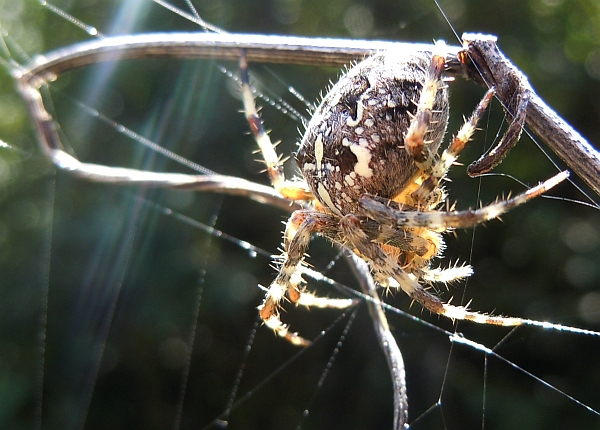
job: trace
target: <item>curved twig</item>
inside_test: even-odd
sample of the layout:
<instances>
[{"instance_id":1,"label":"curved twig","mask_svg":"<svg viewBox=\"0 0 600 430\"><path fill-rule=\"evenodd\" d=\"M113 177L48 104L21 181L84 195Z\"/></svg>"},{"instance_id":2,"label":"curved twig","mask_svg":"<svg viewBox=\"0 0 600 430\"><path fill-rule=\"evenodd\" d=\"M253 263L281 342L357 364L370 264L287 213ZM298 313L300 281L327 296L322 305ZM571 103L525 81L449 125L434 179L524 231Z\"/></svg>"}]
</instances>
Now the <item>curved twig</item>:
<instances>
[{"instance_id":1,"label":"curved twig","mask_svg":"<svg viewBox=\"0 0 600 430\"><path fill-rule=\"evenodd\" d=\"M394 397L394 416L393 429L396 430L407 428L408 418L408 399L406 385L406 379L405 368L402 354L394 337L391 331L380 301L375 283L370 273L369 267L365 261L354 254L349 252L345 254L353 271L360 283L361 288L366 295L370 296L374 300L367 300L366 303L373 322L378 340L387 361L390 372L393 385Z\"/></svg>"},{"instance_id":2,"label":"curved twig","mask_svg":"<svg viewBox=\"0 0 600 430\"><path fill-rule=\"evenodd\" d=\"M464 71L466 76L489 87L495 86L498 98L512 117L518 116L519 106L517 99L524 97L528 98L525 120L525 124L557 155L580 177L593 189L596 194L600 195L600 155L596 149L543 101L534 91L525 75L500 52L494 36L467 33L462 36L469 60ZM497 158L503 157L504 151L481 158L471 170L471 174L480 174L486 171L486 165L499 164Z\"/></svg>"},{"instance_id":3,"label":"curved twig","mask_svg":"<svg viewBox=\"0 0 600 430\"><path fill-rule=\"evenodd\" d=\"M405 50L431 52L434 45L378 41L365 41L237 34L191 33L156 33L106 38L78 44L38 57L26 67L13 69L12 74L17 79L19 89L29 108L31 116L36 125L40 142L44 148L60 149L58 136L51 126L40 127L39 123L53 120L42 105L39 89L42 84L55 79L60 74L92 63L144 57L194 58L207 57L234 60L239 59L241 49L245 50L249 61L329 65L341 65L381 50ZM516 93L527 96L525 123L578 175L600 196L600 155L586 140L545 104L532 88L527 79L498 49L495 36L464 34L464 49L452 46L446 46L447 74L464 76L482 84L496 87L497 97L511 116L518 112L514 103ZM510 147L503 144L477 162L471 169L471 174L478 174L501 160ZM510 143L515 139L505 139Z\"/></svg>"}]
</instances>

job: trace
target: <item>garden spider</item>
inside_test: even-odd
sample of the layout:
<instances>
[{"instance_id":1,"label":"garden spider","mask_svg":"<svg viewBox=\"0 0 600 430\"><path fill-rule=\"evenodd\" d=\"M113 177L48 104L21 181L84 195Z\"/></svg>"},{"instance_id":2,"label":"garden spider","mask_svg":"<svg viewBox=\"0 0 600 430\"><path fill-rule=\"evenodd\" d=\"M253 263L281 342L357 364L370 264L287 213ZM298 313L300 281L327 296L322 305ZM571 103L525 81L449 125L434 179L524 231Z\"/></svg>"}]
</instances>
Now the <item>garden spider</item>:
<instances>
[{"instance_id":1,"label":"garden spider","mask_svg":"<svg viewBox=\"0 0 600 430\"><path fill-rule=\"evenodd\" d=\"M425 103L428 99L419 93L418 84L414 87L411 101L408 105L417 120L411 121L409 116L405 116L405 131L412 122L415 129L425 125L420 150L418 138L412 155L404 157L404 165L415 172L402 184L407 192L399 194L394 201L387 201L383 195L373 198L360 196L356 201L356 220L363 221L361 227L349 231L357 235L364 234L369 241L367 245L382 252L386 258L397 258L392 263L401 265L400 269L407 272L402 279L407 281L406 285L401 285L385 273L374 272L380 283L396 287L416 287L411 294L433 299L429 303L432 307L439 306L446 316L507 325L525 323L529 320L488 317L445 304L422 289L420 282L446 281L470 275L470 268L456 268L440 272L429 269L429 265L436 253L442 250L439 234L454 227L467 227L499 215L503 211L541 193L565 177L564 173L516 198L487 207L484 211L436 212L437 208L441 207L445 197L439 183L454 160L446 158L444 164L440 163L457 148L451 145L439 159L436 155L446 126L445 119L430 124L439 134L437 142L429 143L430 135L427 130L427 121L418 121L419 116L424 119L427 115L439 115L438 93L444 94L442 106L447 109L447 92L441 75L443 70L440 55L435 56L436 62L429 46L427 53L411 57L418 66L413 72L421 81L435 84L435 88L426 86L430 90L429 111ZM302 212L298 212L290 221L286 236L286 247L301 236L298 232L302 226L303 216L322 229L314 231L344 245L365 257L349 240L340 227L340 217L318 200L320 193L315 196L302 183L285 181L280 161L268 137L262 129L262 125L255 108L247 77L247 66L243 64L244 92L250 124L256 135L269 171L273 187L262 187L237 178L214 175L191 175L145 172L81 163L60 149L60 144L53 120L44 108L38 89L40 85L66 70L95 61L92 56L72 65L65 49L64 55L48 55L35 61L17 77L24 98L28 105L39 134L40 141L46 152L59 167L69 170L76 175L97 181L128 184L139 183L148 186L172 187L205 190L216 190L221 193L231 193L234 189L246 191L245 195L266 201L271 204L284 203L286 208L301 209L300 201L306 201ZM302 290L296 303L314 306L346 306L353 302L314 298ZM295 343L306 344L305 340L294 334L289 333L277 317L277 308L273 308L274 313L265 320L270 325L274 325L277 332ZM493 94L488 93L475 113L474 117L461 130L471 133L479 116ZM208 34L186 34L186 43L198 36L210 41L215 36ZM394 381L400 388L405 387L403 380L394 374L398 367L390 367ZM316 138L313 142L311 161L317 167ZM129 46L112 40L111 49ZM429 167L420 165L412 160L420 157L426 160L417 163L432 163ZM426 77L431 66L436 66L433 79ZM296 266L298 275L290 280L295 280L302 275L302 266ZM322 167L328 162L323 144ZM84 44L89 48L100 45L103 41ZM468 139L468 135L454 142L463 145ZM423 226L419 224L432 220L439 224ZM177 50L169 47L169 55L177 56ZM83 44L69 51L69 55L77 48L85 52ZM101 53L98 62L111 56ZM237 51L226 58L239 58ZM317 224L319 220L331 221L332 225L325 223ZM251 61L256 59L249 50L248 57ZM501 100L503 92L500 86L497 90ZM177 37L169 38L169 43L175 43ZM378 307L379 302L375 301L368 305ZM387 346L395 340L388 336ZM219 35L223 40L228 41L227 35ZM223 179L220 184L214 185L219 177ZM420 130L415 130L414 136L419 136ZM243 38L238 35L233 35L239 41ZM457 55L446 53L446 58ZM452 341L458 341L459 336L454 336ZM434 168L443 168L435 174ZM423 197L419 196L418 190L423 191ZM288 292L280 289L281 296ZM546 136L554 135L550 130ZM395 218L402 215L405 220ZM305 229L304 236L310 236ZM358 113L358 104L354 115ZM539 323L544 326L551 324Z\"/></svg>"},{"instance_id":2,"label":"garden spider","mask_svg":"<svg viewBox=\"0 0 600 430\"><path fill-rule=\"evenodd\" d=\"M392 51L375 54L352 67L331 89L313 115L302 138L296 159L305 181L285 181L281 160L263 127L255 106L249 83L246 59L242 56L241 64L245 113L264 158L273 187L286 199L309 201L310 208L295 211L288 220L283 239L283 254L277 258L278 273L258 310L264 323L279 335L298 345L308 345L308 341L293 332L280 319L281 302L285 299L307 307L347 307L352 301L318 297L304 290L302 276L304 257L312 235L316 233L353 251L369 263L375 280L383 286L399 288L431 312L451 318L486 324L510 326L523 324L523 319L485 315L443 302L421 284L444 283L471 276L471 266L457 266L446 269L431 268L432 259L440 256L444 248L442 234L457 228L467 228L498 217L505 212L545 192L568 177L568 172L563 172L517 196L475 210L455 211L446 204L446 193L441 185L447 172L475 131L477 122L494 94L494 88L488 90L475 110L440 156L438 152L448 123L448 90L443 77L445 67L444 44L438 41L432 54Z\"/></svg>"},{"instance_id":3,"label":"garden spider","mask_svg":"<svg viewBox=\"0 0 600 430\"><path fill-rule=\"evenodd\" d=\"M545 322L485 315L443 302L420 285L469 277L473 270L466 266L443 270L430 268L431 261L443 251L442 233L458 228L468 228L494 218L544 192L569 177L564 171L522 194L476 210L456 211L448 205L440 211L447 198L440 184L476 128L476 123L495 93L514 118L500 144L469 168L477 175L497 165L518 139L525 121L535 130L544 129L543 138L559 156L595 189L599 189L594 162L580 162L596 156L589 144L540 100L517 69L497 50L494 36L465 34L462 49L439 43L435 46L381 42L348 44L345 40L310 39L312 53L305 51L308 42L301 38L279 38L279 44L255 35L243 35L249 41L242 43L239 35L198 33L190 34L152 34L88 42L38 58L26 67L12 71L34 122L40 142L47 156L58 166L79 177L114 184L137 184L153 187L187 189L243 195L276 206L297 209L287 224L279 272L259 309L262 320L278 334L296 344L305 345L309 342L289 330L279 319L280 302L285 298L302 306L347 308L353 301L316 297L302 288L303 256L313 232L349 249L370 263L375 280L382 285L402 289L413 299L435 314L482 323L509 326L525 324L566 329ZM241 58L242 88L246 116L263 156L272 186L266 187L239 178L213 174L193 175L144 171L83 163L63 150L56 125L46 109L39 87L65 71L95 62L144 56L211 57L218 51L224 59ZM313 54L333 49L341 51L336 59L327 54L330 63L361 55L374 54L348 71L330 91L308 125L297 156L305 181L286 181L282 163L262 125L250 87L246 59L266 60L271 49L280 50L284 63L301 59L310 63ZM448 91L444 81L444 72L462 75L492 86L448 147L438 156L448 117Z\"/></svg>"}]
</instances>

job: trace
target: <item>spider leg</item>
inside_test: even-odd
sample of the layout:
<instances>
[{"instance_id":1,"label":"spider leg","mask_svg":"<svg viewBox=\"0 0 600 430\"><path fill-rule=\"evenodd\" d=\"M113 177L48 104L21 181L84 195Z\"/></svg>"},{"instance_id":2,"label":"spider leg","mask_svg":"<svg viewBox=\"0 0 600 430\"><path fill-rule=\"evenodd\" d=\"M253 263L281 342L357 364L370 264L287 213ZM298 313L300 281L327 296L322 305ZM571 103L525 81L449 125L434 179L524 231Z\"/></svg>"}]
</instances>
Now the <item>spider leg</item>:
<instances>
[{"instance_id":1,"label":"spider leg","mask_svg":"<svg viewBox=\"0 0 600 430\"><path fill-rule=\"evenodd\" d=\"M441 180L446 174L466 145L471 138L476 129L477 124L481 116L486 109L495 93L494 88L490 88L485 94L469 118L462 126L459 131L434 165L431 170L430 176L421 184L417 190L413 192L411 196L415 202L422 204L426 204L429 196L438 186Z\"/></svg>"},{"instance_id":2,"label":"spider leg","mask_svg":"<svg viewBox=\"0 0 600 430\"><path fill-rule=\"evenodd\" d=\"M443 283L445 284L457 280L467 278L473 274L473 270L471 266L467 265L454 265L456 266L443 269L438 268L432 269L427 269L423 270L422 278L427 281L437 283Z\"/></svg>"},{"instance_id":3,"label":"spider leg","mask_svg":"<svg viewBox=\"0 0 600 430\"><path fill-rule=\"evenodd\" d=\"M522 91L515 96L517 101L515 113L511 115L510 110L508 116L512 119L505 133L499 143L487 153L482 156L476 161L470 164L467 169L467 173L473 177L481 175L491 170L503 161L507 154L516 144L520 139L525 123L530 94L526 91Z\"/></svg>"},{"instance_id":4,"label":"spider leg","mask_svg":"<svg viewBox=\"0 0 600 430\"><path fill-rule=\"evenodd\" d=\"M465 39L463 43L464 49L458 56L459 61L465 66L470 63L476 68L479 76L484 84L497 89L499 98L508 114L510 125L499 143L492 149L470 165L466 172L471 176L479 176L489 171L500 163L519 140L524 126L530 101L535 98L535 94L525 78L518 71L505 69L499 74L492 71L499 64L506 61L496 46L495 39L468 34L464 34ZM536 121L531 121L533 128L548 135L554 135L558 133L554 130L548 130L549 123L545 123L546 128L533 127ZM483 49L486 45L487 50ZM558 121L555 117L554 122Z\"/></svg>"},{"instance_id":5,"label":"spider leg","mask_svg":"<svg viewBox=\"0 0 600 430\"><path fill-rule=\"evenodd\" d=\"M447 317L454 320L468 320L476 323L506 326L514 326L527 324L527 320L519 318L486 315L470 311L465 307L451 305L442 301L437 297L427 291L417 282L415 278L404 271L397 262L385 253L379 245L369 240L368 235L363 231L359 218L353 215L345 215L340 222L340 226L344 233L363 257L370 261L377 277L381 275L393 278L407 295L433 313Z\"/></svg>"},{"instance_id":6,"label":"spider leg","mask_svg":"<svg viewBox=\"0 0 600 430\"><path fill-rule=\"evenodd\" d=\"M307 346L310 342L294 333L290 333L287 325L282 323L279 317L280 302L287 296L291 302L301 305L316 307L341 308L350 307L355 301L351 299L333 299L315 296L315 295L301 290L299 286L303 281L302 276L302 266L304 262L304 256L313 233L321 233L327 236L331 236L333 230L337 230L337 218L331 215L309 210L294 211L287 224L284 239L284 251L281 257L282 262L277 277L270 285L262 305L258 308L261 319L280 336L297 345Z\"/></svg>"},{"instance_id":7,"label":"spider leg","mask_svg":"<svg viewBox=\"0 0 600 430\"><path fill-rule=\"evenodd\" d=\"M439 211L426 212L397 210L367 195L362 196L360 200L361 213L384 225L395 225L399 227L425 227L432 230L443 231L450 229L473 227L486 221L497 218L509 210L528 201L544 193L569 177L569 171L564 171L514 197L505 200L501 200L478 209L470 209L462 211L451 211L447 212Z\"/></svg>"},{"instance_id":8,"label":"spider leg","mask_svg":"<svg viewBox=\"0 0 600 430\"><path fill-rule=\"evenodd\" d=\"M275 150L275 146L264 128L263 123L257 111L250 85L248 67L245 53L243 50L240 60L242 90L245 115L259 148L265 162L272 186L283 196L291 200L313 200L313 196L305 182L288 181L285 178L282 160Z\"/></svg>"},{"instance_id":9,"label":"spider leg","mask_svg":"<svg viewBox=\"0 0 600 430\"><path fill-rule=\"evenodd\" d=\"M442 75L445 65L445 57L442 52L445 45L443 42L437 42L426 79L423 85L417 106L417 110L411 121L408 129L404 137L404 143L406 151L411 155L419 169L423 171L429 171L434 161L435 153L430 150L429 143L425 139L432 116L432 111L437 93L441 86L445 85L442 79Z\"/></svg>"},{"instance_id":10,"label":"spider leg","mask_svg":"<svg viewBox=\"0 0 600 430\"><path fill-rule=\"evenodd\" d=\"M421 257L432 253L431 248L431 242L421 235L414 232L408 229L399 229L393 226L384 226L371 219L364 217L360 217L361 224L364 231L372 241L395 248L405 253L411 253ZM318 232L323 236L334 242L353 250L352 244L347 241L339 229L328 229Z\"/></svg>"}]
</instances>

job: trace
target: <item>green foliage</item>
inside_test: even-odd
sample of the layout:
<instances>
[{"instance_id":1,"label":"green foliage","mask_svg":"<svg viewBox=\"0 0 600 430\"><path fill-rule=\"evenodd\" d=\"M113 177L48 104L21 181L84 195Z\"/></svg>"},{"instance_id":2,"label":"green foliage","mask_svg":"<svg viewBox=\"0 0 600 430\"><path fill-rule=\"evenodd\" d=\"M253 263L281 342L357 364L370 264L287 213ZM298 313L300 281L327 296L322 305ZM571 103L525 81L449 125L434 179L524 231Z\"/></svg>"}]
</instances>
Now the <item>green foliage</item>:
<instances>
[{"instance_id":1,"label":"green foliage","mask_svg":"<svg viewBox=\"0 0 600 430\"><path fill-rule=\"evenodd\" d=\"M0 139L11 147L0 149L0 428L31 428L35 421L42 359L44 364L43 429L80 428L91 387L95 385L84 428L172 428L198 288L204 288L181 428L202 427L222 411L238 370L262 293L255 284L267 285L274 275L267 256L252 257L247 251L154 209L155 202L207 225L216 216L216 229L276 254L285 214L244 199L176 192L158 192L85 183L55 170L40 153L24 107L5 68L0 73ZM141 135L215 171L266 183L242 114L238 89L209 62L156 60L101 66L67 74L52 85L52 99L67 143L82 159L114 165L180 170L84 112L71 98L80 100ZM457 231L457 239L450 238L446 262L471 259L476 271L464 295L474 309L599 329L600 318L600 219L596 210L570 202L540 199L473 233ZM479 31L498 35L501 48L525 72L541 96L593 143L600 142L600 6L593 0L451 0L442 4L457 32ZM438 39L458 43L435 5L429 1L203 0L195 3L203 19L234 32L370 38L426 42ZM314 402L304 428L387 428L392 418L387 368L375 342L363 308L328 379ZM582 337L520 329L498 352L599 410L598 341ZM594 428L599 419L493 359L487 382L486 428ZM290 368L232 415L232 428L287 428L298 423L342 328L327 341L310 350L304 362ZM414 419L437 401L449 354L447 337L395 316L392 321L408 365L410 416ZM83 30L32 1L0 0L0 24L10 37L3 38L15 61L26 62L11 38L31 56L90 38ZM105 34L151 31L193 31L198 27L150 2L83 1L56 5ZM482 354L455 348L441 406L448 428L481 428ZM340 71L324 68L251 65L256 85L289 99L285 85L291 84L312 101ZM494 177L472 180L457 166L448 187L458 207L465 208L523 188L509 178ZM260 327L240 390L242 395L296 351ZM556 170L527 137L497 170L532 185ZM259 100L273 140L283 140L278 151L287 155L294 151L299 124ZM472 83L452 83L452 120L448 131L454 132L484 92ZM339 315L291 308L286 316L294 329L309 337L317 335ZM461 160L467 164L492 144L504 117L497 103ZM468 337L492 346L506 334L490 327L458 326ZM310 247L312 265L323 271L334 254L328 244L317 241ZM413 428L444 428L438 409ZM352 284L346 267L339 262L328 275ZM558 195L583 201L573 186L560 187ZM400 294L386 298L395 306L408 311L408 301ZM410 312L450 329L450 323L422 314L415 305ZM452 286L445 298L462 299L462 286ZM92 369L104 348L97 376ZM277 83L270 69L287 84ZM235 62L223 65L235 72ZM303 113L303 104L291 101Z\"/></svg>"}]
</instances>

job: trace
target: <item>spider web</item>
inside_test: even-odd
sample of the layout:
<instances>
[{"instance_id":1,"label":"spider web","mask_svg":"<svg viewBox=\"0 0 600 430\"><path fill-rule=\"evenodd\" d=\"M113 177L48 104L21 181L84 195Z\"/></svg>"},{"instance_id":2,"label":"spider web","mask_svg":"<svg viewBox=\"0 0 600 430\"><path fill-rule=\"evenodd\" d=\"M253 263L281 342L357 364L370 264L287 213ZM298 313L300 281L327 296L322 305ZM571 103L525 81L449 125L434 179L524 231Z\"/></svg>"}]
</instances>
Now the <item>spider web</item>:
<instances>
[{"instance_id":1,"label":"spider web","mask_svg":"<svg viewBox=\"0 0 600 430\"><path fill-rule=\"evenodd\" d=\"M2 347L5 369L1 391L5 427L84 428L217 428L216 420L228 420L230 428L388 428L393 415L389 374L364 306L341 313L294 308L283 317L308 339L326 331L322 339L302 352L259 327L255 308L264 295L255 285L268 285L273 276L269 255L278 251L285 212L237 197L119 188L83 182L50 168L39 154L20 103L7 76L2 75L2 107L13 116L4 120L3 176ZM461 324L456 329L475 344L449 342L447 331L455 332L451 323L412 309L407 298L398 294L385 298L394 308L388 314L407 365L411 428L482 428L548 428L591 428L598 425L598 338L527 328L510 330ZM224 66L235 73L236 65L206 62L139 61L95 66L60 78L50 91L65 140L82 160L168 171L190 171L139 144L144 137L212 171L265 182L242 114L236 85L219 70ZM477 273L466 286L453 286L443 297L474 299L472 308L593 329L598 327L597 259L600 229L597 211L566 201L540 200L517 210L500 222L449 238L445 262L470 259ZM4 38L17 62L25 61L12 38L28 53L38 53L89 38L74 22L33 3L3 5ZM303 32L295 24L321 15L312 5L281 1L269 12L258 2L199 4L201 17L238 31ZM98 4L61 9L105 33L197 29L196 25L154 4L129 2L126 7ZM288 81L311 100L338 71L294 66L263 69L254 65L256 85L275 94L285 93ZM393 2L386 15L403 16L403 33L385 22L370 34L403 39L441 37L433 6ZM462 208L489 201L517 185L510 178L492 177L480 182L464 178L464 169L454 168L449 192ZM501 168L531 185L555 172L532 143L521 143ZM310 264L342 285L357 286L347 267L327 242L315 240L310 249ZM300 126L278 101L276 109L265 107L263 116L274 140L281 139L280 154L292 153ZM448 129L453 132L481 95L479 88L459 82L452 85L454 120ZM502 118L498 108L463 159L472 160L484 150L478 142L491 142ZM368 9L354 9L334 31L359 36L366 30L353 19ZM341 296L345 293L311 280L323 294ZM520 366L558 389L554 390L515 366ZM306 108L288 95L283 96L301 112ZM461 16L456 4L448 5L450 16ZM570 188L564 197L582 198ZM499 356L480 350L483 344ZM47 27L50 35L32 30Z\"/></svg>"}]
</instances>

